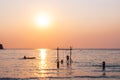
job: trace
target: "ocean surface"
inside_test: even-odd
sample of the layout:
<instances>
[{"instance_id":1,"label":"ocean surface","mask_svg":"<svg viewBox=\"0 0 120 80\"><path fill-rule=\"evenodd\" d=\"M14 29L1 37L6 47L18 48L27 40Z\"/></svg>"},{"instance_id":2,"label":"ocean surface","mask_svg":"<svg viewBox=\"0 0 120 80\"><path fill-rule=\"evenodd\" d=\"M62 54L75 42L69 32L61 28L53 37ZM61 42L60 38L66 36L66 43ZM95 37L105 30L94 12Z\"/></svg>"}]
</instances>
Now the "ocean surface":
<instances>
[{"instance_id":1,"label":"ocean surface","mask_svg":"<svg viewBox=\"0 0 120 80\"><path fill-rule=\"evenodd\" d=\"M68 50L59 50L59 60L62 60L63 58L63 64L60 63L60 67L58 69L57 66L56 60L57 58L57 52L56 50L46 49L7 49L5 50L0 50L0 80L120 80L120 49L80 49L72 50L72 61L71 65L67 64L66 57L71 52ZM102 62L105 61L106 63L106 67L104 71L102 69ZM24 56L31 57L36 57L36 59L23 59Z\"/></svg>"}]
</instances>

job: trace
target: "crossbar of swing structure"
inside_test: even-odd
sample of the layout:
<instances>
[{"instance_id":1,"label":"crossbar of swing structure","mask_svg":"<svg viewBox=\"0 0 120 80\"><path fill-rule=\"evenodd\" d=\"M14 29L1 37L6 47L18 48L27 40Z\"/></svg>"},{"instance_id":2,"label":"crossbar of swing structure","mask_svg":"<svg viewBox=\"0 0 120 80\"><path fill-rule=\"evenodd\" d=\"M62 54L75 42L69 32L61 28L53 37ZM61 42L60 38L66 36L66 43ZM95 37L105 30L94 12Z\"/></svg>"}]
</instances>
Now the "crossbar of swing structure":
<instances>
[{"instance_id":1,"label":"crossbar of swing structure","mask_svg":"<svg viewBox=\"0 0 120 80\"><path fill-rule=\"evenodd\" d=\"M70 50L70 48L59 48L59 50ZM57 50L56 48L55 50Z\"/></svg>"}]
</instances>

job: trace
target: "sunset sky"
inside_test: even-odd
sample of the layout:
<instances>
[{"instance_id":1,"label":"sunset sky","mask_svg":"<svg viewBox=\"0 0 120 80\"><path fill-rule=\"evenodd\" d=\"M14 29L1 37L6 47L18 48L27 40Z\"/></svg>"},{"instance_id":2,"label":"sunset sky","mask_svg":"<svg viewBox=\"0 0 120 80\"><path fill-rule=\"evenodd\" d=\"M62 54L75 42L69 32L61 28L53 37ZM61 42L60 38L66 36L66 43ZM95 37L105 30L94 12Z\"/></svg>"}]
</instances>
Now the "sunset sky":
<instances>
[{"instance_id":1,"label":"sunset sky","mask_svg":"<svg viewBox=\"0 0 120 80\"><path fill-rule=\"evenodd\" d=\"M3 44L5 48L56 48L57 46L62 47L67 47L72 46L75 48L120 48L120 0L0 0L0 43L2 43Z\"/></svg>"}]
</instances>

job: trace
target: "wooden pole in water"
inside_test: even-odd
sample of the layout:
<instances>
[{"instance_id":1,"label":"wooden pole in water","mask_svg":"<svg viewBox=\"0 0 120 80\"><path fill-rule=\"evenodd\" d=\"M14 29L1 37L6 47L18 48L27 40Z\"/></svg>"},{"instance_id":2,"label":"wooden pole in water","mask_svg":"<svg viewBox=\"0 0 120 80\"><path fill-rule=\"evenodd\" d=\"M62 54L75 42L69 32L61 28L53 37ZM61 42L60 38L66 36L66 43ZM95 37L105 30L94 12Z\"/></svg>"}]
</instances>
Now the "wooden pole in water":
<instances>
[{"instance_id":1,"label":"wooden pole in water","mask_svg":"<svg viewBox=\"0 0 120 80\"><path fill-rule=\"evenodd\" d=\"M59 70L59 48L57 46L57 67Z\"/></svg>"},{"instance_id":2,"label":"wooden pole in water","mask_svg":"<svg viewBox=\"0 0 120 80\"><path fill-rule=\"evenodd\" d=\"M70 66L72 62L72 57L71 59L72 55L72 47L70 47Z\"/></svg>"}]
</instances>

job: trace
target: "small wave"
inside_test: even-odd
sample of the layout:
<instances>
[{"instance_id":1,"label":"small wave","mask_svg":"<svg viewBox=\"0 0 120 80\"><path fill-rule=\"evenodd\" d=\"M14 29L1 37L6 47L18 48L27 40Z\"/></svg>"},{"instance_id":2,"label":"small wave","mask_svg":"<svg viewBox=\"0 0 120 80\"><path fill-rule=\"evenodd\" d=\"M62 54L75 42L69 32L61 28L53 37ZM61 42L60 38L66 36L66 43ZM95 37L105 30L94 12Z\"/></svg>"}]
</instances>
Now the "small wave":
<instances>
[{"instance_id":1,"label":"small wave","mask_svg":"<svg viewBox=\"0 0 120 80\"><path fill-rule=\"evenodd\" d=\"M57 71L59 72L38 72L38 74L68 74L69 72L65 73L66 72L61 72ZM70 72L71 74L74 72Z\"/></svg>"},{"instance_id":2,"label":"small wave","mask_svg":"<svg viewBox=\"0 0 120 80\"><path fill-rule=\"evenodd\" d=\"M51 71L63 70L67 70L63 68L58 68L60 69L38 69L36 70L41 70L50 71L53 70Z\"/></svg>"},{"instance_id":3,"label":"small wave","mask_svg":"<svg viewBox=\"0 0 120 80\"><path fill-rule=\"evenodd\" d=\"M105 72L120 72L120 70L105 70ZM93 70L93 72L103 72L103 70Z\"/></svg>"},{"instance_id":4,"label":"small wave","mask_svg":"<svg viewBox=\"0 0 120 80\"><path fill-rule=\"evenodd\" d=\"M106 67L120 67L120 65L106 65ZM97 67L101 67L103 65L93 65L91 66Z\"/></svg>"},{"instance_id":5,"label":"small wave","mask_svg":"<svg viewBox=\"0 0 120 80\"><path fill-rule=\"evenodd\" d=\"M97 78L97 79L101 78L114 79L120 79L120 76L73 76L59 77L53 77L49 76L51 77L36 77L22 78L0 78L0 80L32 80L30 79L34 80L45 79L70 79L71 78L73 79L80 78L78 79L83 78Z\"/></svg>"}]
</instances>

